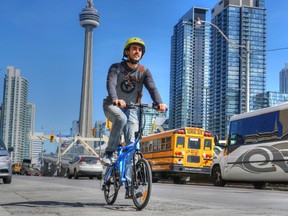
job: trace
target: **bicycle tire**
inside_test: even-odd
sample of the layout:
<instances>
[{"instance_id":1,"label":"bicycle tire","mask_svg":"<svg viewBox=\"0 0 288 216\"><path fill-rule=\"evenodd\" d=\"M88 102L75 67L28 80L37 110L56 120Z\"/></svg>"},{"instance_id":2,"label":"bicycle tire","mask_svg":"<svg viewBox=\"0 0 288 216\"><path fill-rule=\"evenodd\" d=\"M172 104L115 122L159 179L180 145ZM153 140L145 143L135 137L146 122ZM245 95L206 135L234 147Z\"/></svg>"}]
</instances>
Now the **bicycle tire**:
<instances>
[{"instance_id":1,"label":"bicycle tire","mask_svg":"<svg viewBox=\"0 0 288 216\"><path fill-rule=\"evenodd\" d=\"M136 169L134 169L132 177L131 191L132 195L133 202L135 206L138 210L141 210L146 207L149 201L151 193L152 187L152 173L151 168L148 162L148 161L143 158L136 163Z\"/></svg>"},{"instance_id":2,"label":"bicycle tire","mask_svg":"<svg viewBox=\"0 0 288 216\"><path fill-rule=\"evenodd\" d=\"M106 178L107 172L108 172L110 168L113 169L111 173L107 179L106 183L103 186L104 192L104 196L106 201L108 205L112 205L116 201L118 194L119 190L119 186L116 181L115 169L111 167L109 167L107 167L105 174L105 180Z\"/></svg>"}]
</instances>

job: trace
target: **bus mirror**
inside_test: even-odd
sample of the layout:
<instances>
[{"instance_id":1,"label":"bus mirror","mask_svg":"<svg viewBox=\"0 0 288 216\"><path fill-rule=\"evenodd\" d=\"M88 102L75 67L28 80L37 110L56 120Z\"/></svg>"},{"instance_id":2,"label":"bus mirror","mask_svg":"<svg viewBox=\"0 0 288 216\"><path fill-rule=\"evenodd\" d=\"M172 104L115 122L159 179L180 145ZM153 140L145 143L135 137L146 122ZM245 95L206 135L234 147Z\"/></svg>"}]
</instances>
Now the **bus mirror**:
<instances>
[{"instance_id":1,"label":"bus mirror","mask_svg":"<svg viewBox=\"0 0 288 216\"><path fill-rule=\"evenodd\" d=\"M219 139L218 135L215 135L214 137L214 141L215 145L219 145Z\"/></svg>"}]
</instances>

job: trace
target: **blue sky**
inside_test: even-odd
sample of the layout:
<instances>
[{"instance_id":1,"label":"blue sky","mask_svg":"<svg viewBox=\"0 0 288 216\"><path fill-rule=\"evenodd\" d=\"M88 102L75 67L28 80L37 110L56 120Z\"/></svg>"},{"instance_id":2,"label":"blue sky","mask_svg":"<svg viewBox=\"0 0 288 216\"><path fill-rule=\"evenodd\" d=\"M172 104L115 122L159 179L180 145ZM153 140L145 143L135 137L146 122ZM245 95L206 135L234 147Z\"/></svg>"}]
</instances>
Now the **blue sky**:
<instances>
[{"instance_id":1,"label":"blue sky","mask_svg":"<svg viewBox=\"0 0 288 216\"><path fill-rule=\"evenodd\" d=\"M79 23L79 14L85 6L87 0L11 0L7 1L1 0L0 5L0 93L2 101L4 75L9 64L21 70L21 75L29 80L29 102L34 103L36 107L35 131L42 131L46 133L57 132L68 133L73 121L79 118L81 86L84 45L84 30ZM204 7L210 9L208 13L208 20L210 20L210 12L218 0L114 0L94 0L94 6L100 14L100 26L94 30L93 53L93 121L105 119L102 109L102 100L107 95L105 84L107 71L111 64L121 60L125 41L130 37L135 36L140 37L145 41L147 48L142 63L150 69L165 103L169 103L170 39L173 31L173 27L184 14L193 6ZM286 10L288 6L288 0L266 0L267 16L267 50L288 47L287 30L288 17ZM278 91L279 79L279 72L288 62L288 50L267 52L267 90ZM145 101L150 102L149 97L145 97ZM45 129L40 129L43 124Z\"/></svg>"}]
</instances>

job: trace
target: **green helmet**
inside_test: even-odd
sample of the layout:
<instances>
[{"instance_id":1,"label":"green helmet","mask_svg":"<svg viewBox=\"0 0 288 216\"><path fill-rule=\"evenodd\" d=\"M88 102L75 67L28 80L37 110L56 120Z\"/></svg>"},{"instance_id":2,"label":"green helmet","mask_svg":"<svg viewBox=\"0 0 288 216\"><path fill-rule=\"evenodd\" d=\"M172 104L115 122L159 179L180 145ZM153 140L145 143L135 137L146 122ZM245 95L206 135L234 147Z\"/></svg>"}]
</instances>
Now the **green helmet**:
<instances>
[{"instance_id":1,"label":"green helmet","mask_svg":"<svg viewBox=\"0 0 288 216\"><path fill-rule=\"evenodd\" d=\"M126 42L124 46L123 55L125 57L127 57L126 53L125 55L125 50L129 49L132 44L136 44L142 47L142 57L144 56L145 50L145 44L143 40L139 38L135 37L131 37L133 38L129 38Z\"/></svg>"}]
</instances>

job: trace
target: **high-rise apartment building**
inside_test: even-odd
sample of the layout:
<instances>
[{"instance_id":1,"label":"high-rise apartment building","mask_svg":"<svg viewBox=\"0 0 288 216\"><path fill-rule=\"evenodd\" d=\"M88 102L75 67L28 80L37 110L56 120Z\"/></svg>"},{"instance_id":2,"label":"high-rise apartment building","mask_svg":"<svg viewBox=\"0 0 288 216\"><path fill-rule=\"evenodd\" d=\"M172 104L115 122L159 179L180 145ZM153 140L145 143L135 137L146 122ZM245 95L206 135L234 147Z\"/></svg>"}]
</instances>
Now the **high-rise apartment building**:
<instances>
[{"instance_id":1,"label":"high-rise apartment building","mask_svg":"<svg viewBox=\"0 0 288 216\"><path fill-rule=\"evenodd\" d=\"M171 55L170 78L170 98L169 121L169 127L170 129L188 126L206 128L208 121L208 107L207 105L209 101L208 83L209 67L209 30L207 27L197 28L194 27L194 22L198 17L202 20L206 20L206 13L208 9L193 7L184 15L174 27L173 34L171 38Z\"/></svg>"},{"instance_id":2,"label":"high-rise apartment building","mask_svg":"<svg viewBox=\"0 0 288 216\"><path fill-rule=\"evenodd\" d=\"M31 103L27 103L27 118L25 127L29 134L27 137L26 141L27 143L24 148L23 153L23 158L31 158L32 156L32 150L33 140L29 139L29 136L33 134L34 129L35 117L35 105Z\"/></svg>"},{"instance_id":3,"label":"high-rise apartment building","mask_svg":"<svg viewBox=\"0 0 288 216\"><path fill-rule=\"evenodd\" d=\"M43 150L44 141L40 139L36 139L32 140L31 148L30 152L31 150L30 156L31 154L31 163L34 165L39 166L42 162L43 158L44 148ZM39 137L44 136L44 133L42 132L37 132L33 133L34 136L38 136Z\"/></svg>"},{"instance_id":4,"label":"high-rise apartment building","mask_svg":"<svg viewBox=\"0 0 288 216\"><path fill-rule=\"evenodd\" d=\"M288 63L286 63L285 66L286 67L281 70L279 76L280 74L279 79L279 85L280 93L288 93Z\"/></svg>"},{"instance_id":5,"label":"high-rise apartment building","mask_svg":"<svg viewBox=\"0 0 288 216\"><path fill-rule=\"evenodd\" d=\"M249 110L261 109L264 105L264 94L266 86L265 80L266 70L266 10L264 7L264 0L220 0L212 10L212 23L221 29L226 36L236 44L239 44L242 48L231 45L219 32L216 28L212 28L211 35L211 59L210 94L210 113L209 128L215 134L219 135L220 139L225 139L228 129L229 120L232 115L242 113L246 111L246 101L248 98L250 105ZM248 78L250 82L249 89L250 96L246 99L246 82L248 81L246 75L246 63L250 63L249 69L250 75ZM248 49L251 58L246 59L246 43L250 44Z\"/></svg>"},{"instance_id":6,"label":"high-rise apartment building","mask_svg":"<svg viewBox=\"0 0 288 216\"><path fill-rule=\"evenodd\" d=\"M11 154L13 162L22 162L23 159L27 157L27 152L29 155L29 142L27 141L30 129L26 127L29 125L27 118L28 114L27 104L28 92L28 80L20 76L20 70L8 65L4 81L4 87L2 109L0 135L4 142L8 147L14 147L14 150Z\"/></svg>"}]
</instances>

